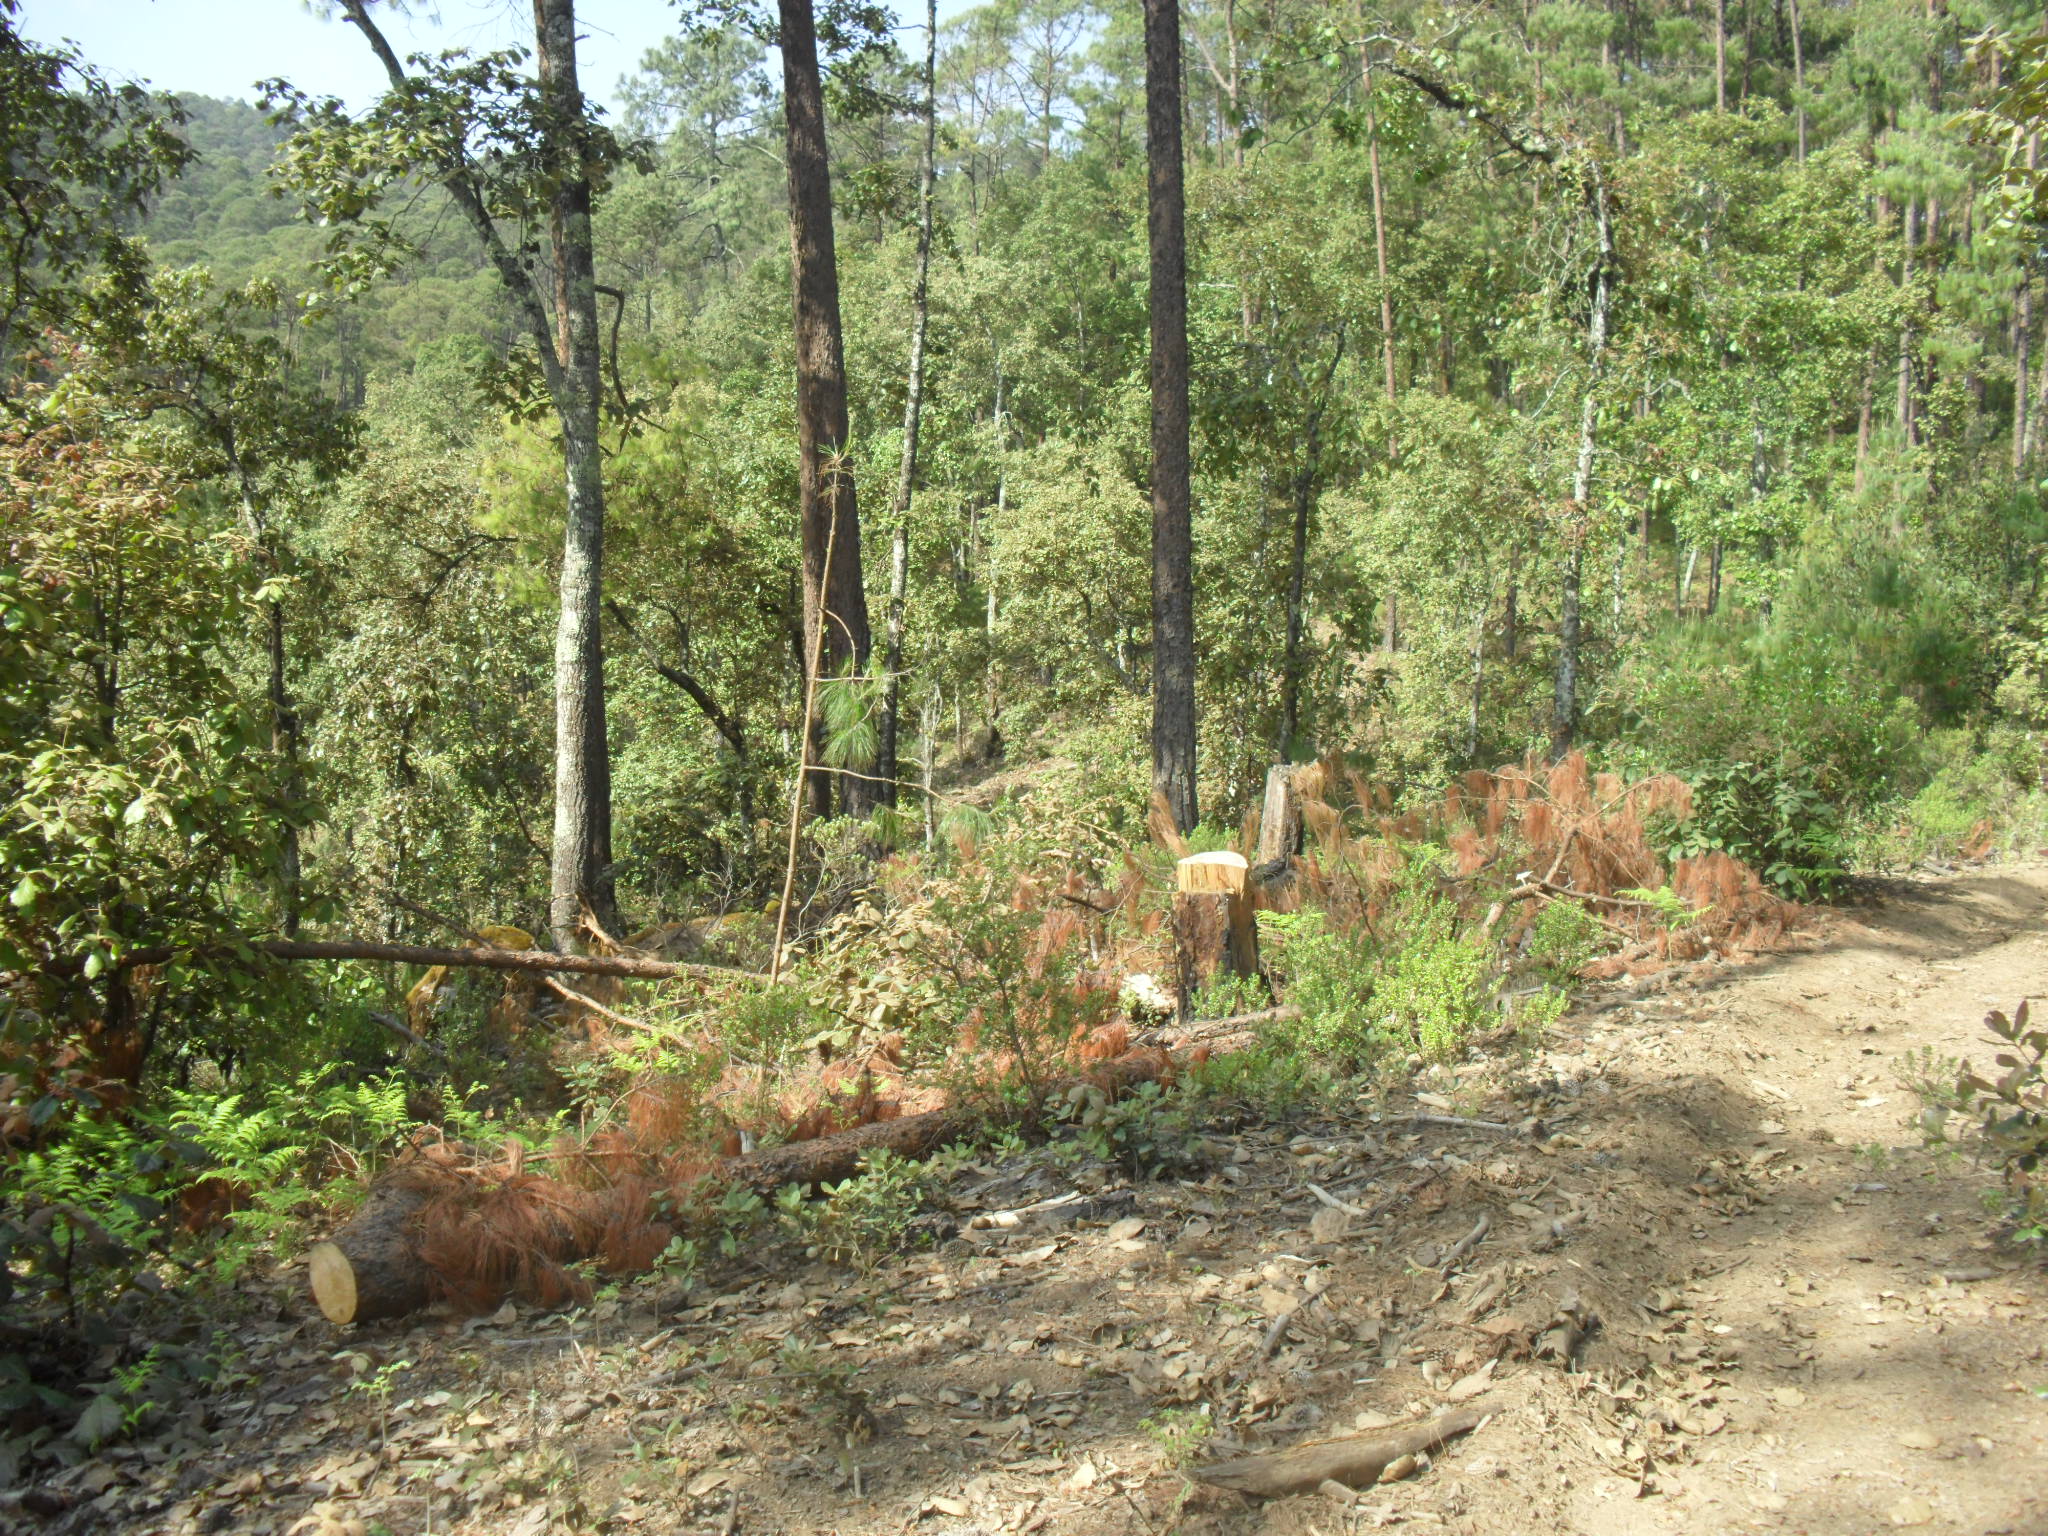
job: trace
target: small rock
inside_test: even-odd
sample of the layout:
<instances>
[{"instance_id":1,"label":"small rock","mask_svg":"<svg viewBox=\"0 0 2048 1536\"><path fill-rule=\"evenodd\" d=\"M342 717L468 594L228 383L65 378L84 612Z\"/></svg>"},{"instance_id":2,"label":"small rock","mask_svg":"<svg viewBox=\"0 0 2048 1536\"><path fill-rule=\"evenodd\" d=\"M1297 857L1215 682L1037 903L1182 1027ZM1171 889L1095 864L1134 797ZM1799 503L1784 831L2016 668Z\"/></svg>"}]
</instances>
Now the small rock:
<instances>
[{"instance_id":1,"label":"small rock","mask_svg":"<svg viewBox=\"0 0 2048 1536\"><path fill-rule=\"evenodd\" d=\"M1779 1406L1785 1408L1798 1408L1806 1402L1806 1395L1796 1387L1786 1386L1774 1389L1771 1394L1773 1401Z\"/></svg>"},{"instance_id":2,"label":"small rock","mask_svg":"<svg viewBox=\"0 0 2048 1536\"><path fill-rule=\"evenodd\" d=\"M1931 1451L1937 1448L1939 1441L1935 1435L1923 1429L1912 1429L1901 1432L1897 1437L1897 1443L1903 1447L1916 1450Z\"/></svg>"},{"instance_id":3,"label":"small rock","mask_svg":"<svg viewBox=\"0 0 2048 1536\"><path fill-rule=\"evenodd\" d=\"M1113 1244L1135 1238L1146 1228L1144 1219L1134 1216L1123 1218L1113 1223L1105 1232L1105 1239Z\"/></svg>"},{"instance_id":4,"label":"small rock","mask_svg":"<svg viewBox=\"0 0 2048 1536\"><path fill-rule=\"evenodd\" d=\"M1334 1208L1324 1207L1318 1209L1311 1219L1309 1228L1311 1237L1316 1243L1334 1243L1342 1240L1347 1233L1350 1219L1348 1213Z\"/></svg>"},{"instance_id":5,"label":"small rock","mask_svg":"<svg viewBox=\"0 0 2048 1536\"><path fill-rule=\"evenodd\" d=\"M1930 1501L1920 1495L1908 1494L1900 1498L1887 1509L1887 1518L1896 1527L1913 1527L1927 1524L1933 1520L1935 1513Z\"/></svg>"}]
</instances>

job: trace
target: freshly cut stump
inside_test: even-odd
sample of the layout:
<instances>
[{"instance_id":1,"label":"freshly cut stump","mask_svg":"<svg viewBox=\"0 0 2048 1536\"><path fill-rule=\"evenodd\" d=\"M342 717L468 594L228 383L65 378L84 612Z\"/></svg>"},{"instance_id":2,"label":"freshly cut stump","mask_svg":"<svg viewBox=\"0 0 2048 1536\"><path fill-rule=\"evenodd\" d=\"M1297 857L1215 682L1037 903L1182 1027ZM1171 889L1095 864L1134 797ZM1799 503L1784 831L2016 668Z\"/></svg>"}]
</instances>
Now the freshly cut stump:
<instances>
[{"instance_id":1,"label":"freshly cut stump","mask_svg":"<svg viewBox=\"0 0 2048 1536\"><path fill-rule=\"evenodd\" d=\"M427 1199L425 1192L400 1182L374 1187L361 1210L329 1240L315 1245L308 1253L309 1280L314 1297L324 1315L335 1324L356 1323L403 1315L424 1307L429 1300L429 1272L417 1255L410 1228Z\"/></svg>"},{"instance_id":2,"label":"freshly cut stump","mask_svg":"<svg viewBox=\"0 0 2048 1536\"><path fill-rule=\"evenodd\" d=\"M1179 861L1171 919L1176 948L1178 1011L1185 1020L1192 997L1220 971L1246 977L1258 975L1259 964L1253 900L1248 885L1248 864L1240 854L1224 851L1191 856Z\"/></svg>"}]
</instances>

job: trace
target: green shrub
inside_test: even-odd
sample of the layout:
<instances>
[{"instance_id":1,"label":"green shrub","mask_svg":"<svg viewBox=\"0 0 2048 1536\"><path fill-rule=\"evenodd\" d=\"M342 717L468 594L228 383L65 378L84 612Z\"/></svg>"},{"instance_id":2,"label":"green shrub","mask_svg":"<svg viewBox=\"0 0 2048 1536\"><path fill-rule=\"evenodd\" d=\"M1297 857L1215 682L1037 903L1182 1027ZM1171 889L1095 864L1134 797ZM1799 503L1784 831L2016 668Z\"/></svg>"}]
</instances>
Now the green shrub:
<instances>
[{"instance_id":1,"label":"green shrub","mask_svg":"<svg viewBox=\"0 0 2048 1536\"><path fill-rule=\"evenodd\" d=\"M1061 1106L1062 1117L1075 1127L1078 1145L1103 1161L1126 1168L1135 1179L1199 1170L1207 1161L1205 1144L1197 1130L1197 1118L1189 1097L1177 1089L1148 1080L1115 1100L1092 1084L1077 1084L1068 1091Z\"/></svg>"},{"instance_id":2,"label":"green shrub","mask_svg":"<svg viewBox=\"0 0 2048 1536\"><path fill-rule=\"evenodd\" d=\"M1554 981L1566 982L1601 949L1601 927L1580 902L1567 900L1546 901L1529 931L1528 958L1536 969Z\"/></svg>"},{"instance_id":3,"label":"green shrub","mask_svg":"<svg viewBox=\"0 0 2048 1536\"><path fill-rule=\"evenodd\" d=\"M2030 1027L2029 1003L2023 1001L2010 1017L1998 1010L1986 1017L1986 1026L2005 1047L1994 1059L2003 1071L1991 1077L1967 1068L1959 1074L1955 1092L1958 1108L1977 1117L1981 1143L2000 1171L2005 1182L2004 1209L2017 1240L2038 1244L2048 1242L2048 1030Z\"/></svg>"},{"instance_id":4,"label":"green shrub","mask_svg":"<svg viewBox=\"0 0 2048 1536\"><path fill-rule=\"evenodd\" d=\"M880 1149L864 1157L859 1172L835 1185L825 1185L823 1201L810 1202L793 1186L778 1197L778 1210L825 1260L869 1273L885 1258L898 1251L922 1209L931 1174L924 1165Z\"/></svg>"},{"instance_id":5,"label":"green shrub","mask_svg":"<svg viewBox=\"0 0 2048 1536\"><path fill-rule=\"evenodd\" d=\"M1374 951L1369 939L1333 931L1323 911L1309 909L1290 914L1260 912L1258 920L1269 968L1282 979L1285 1000L1299 1015L1275 1025L1274 1038L1287 1048L1334 1069L1354 1069L1368 1063L1379 1049L1371 1000L1375 980Z\"/></svg>"},{"instance_id":6,"label":"green shrub","mask_svg":"<svg viewBox=\"0 0 2048 1536\"><path fill-rule=\"evenodd\" d=\"M1412 918L1380 977L1372 999L1375 1037L1419 1049L1427 1057L1442 1058L1457 1054L1473 1031L1492 1020L1485 1007L1485 979L1490 955L1474 937L1455 931L1456 908L1447 901L1436 901Z\"/></svg>"},{"instance_id":7,"label":"green shrub","mask_svg":"<svg viewBox=\"0 0 2048 1536\"><path fill-rule=\"evenodd\" d=\"M1753 867L1773 887L1796 900L1832 896L1848 873L1849 846L1834 803L1804 766L1787 758L1772 762L1734 762L1717 764L1688 773L1693 791L1693 815L1651 831L1660 832L1669 861L1717 850Z\"/></svg>"}]
</instances>

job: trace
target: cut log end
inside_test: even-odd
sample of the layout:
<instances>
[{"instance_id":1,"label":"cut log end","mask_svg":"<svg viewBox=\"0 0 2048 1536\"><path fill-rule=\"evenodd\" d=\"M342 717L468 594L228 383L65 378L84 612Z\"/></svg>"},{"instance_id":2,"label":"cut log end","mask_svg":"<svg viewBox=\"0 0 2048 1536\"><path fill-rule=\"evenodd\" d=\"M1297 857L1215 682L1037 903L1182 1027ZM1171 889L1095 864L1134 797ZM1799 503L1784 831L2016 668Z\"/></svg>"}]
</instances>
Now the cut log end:
<instances>
[{"instance_id":1,"label":"cut log end","mask_svg":"<svg viewBox=\"0 0 2048 1536\"><path fill-rule=\"evenodd\" d=\"M312 1246L307 1255L309 1287L323 1315L339 1326L410 1314L428 1303L433 1282L409 1240L413 1219L427 1202L426 1190L404 1181L374 1187L359 1212L329 1239Z\"/></svg>"},{"instance_id":2,"label":"cut log end","mask_svg":"<svg viewBox=\"0 0 2048 1536\"><path fill-rule=\"evenodd\" d=\"M323 1314L333 1323L344 1325L355 1321L359 1299L354 1270L343 1250L334 1242L320 1242L309 1251L307 1258L311 1291Z\"/></svg>"}]
</instances>

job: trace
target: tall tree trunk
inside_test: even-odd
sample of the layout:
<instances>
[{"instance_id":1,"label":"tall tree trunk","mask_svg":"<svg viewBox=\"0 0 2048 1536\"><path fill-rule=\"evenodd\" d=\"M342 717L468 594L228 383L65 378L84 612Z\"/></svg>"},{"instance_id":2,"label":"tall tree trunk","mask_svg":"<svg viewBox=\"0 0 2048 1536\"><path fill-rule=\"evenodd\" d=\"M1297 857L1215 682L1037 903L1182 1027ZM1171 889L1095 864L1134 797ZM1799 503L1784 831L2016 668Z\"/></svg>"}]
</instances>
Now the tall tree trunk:
<instances>
[{"instance_id":1,"label":"tall tree trunk","mask_svg":"<svg viewBox=\"0 0 2048 1536\"><path fill-rule=\"evenodd\" d=\"M1373 81L1370 54L1362 46L1361 57L1367 116L1367 140L1382 337L1383 385L1387 399L1391 404L1397 397L1396 344L1388 269L1383 187L1377 143L1376 110L1372 102Z\"/></svg>"},{"instance_id":2,"label":"tall tree trunk","mask_svg":"<svg viewBox=\"0 0 2048 1536\"><path fill-rule=\"evenodd\" d=\"M885 659L886 678L876 771L880 795L891 807L897 803L898 749L905 602L907 598L908 522L914 491L923 396L925 348L929 314L929 274L935 187L936 106L935 102L936 0L927 0L927 44L924 74L924 130L920 163L919 224L912 298L912 325L899 478L894 506Z\"/></svg>"},{"instance_id":3,"label":"tall tree trunk","mask_svg":"<svg viewBox=\"0 0 2048 1536\"><path fill-rule=\"evenodd\" d=\"M1726 33L1725 0L1714 0L1715 86L1715 108L1717 112L1726 112Z\"/></svg>"},{"instance_id":4,"label":"tall tree trunk","mask_svg":"<svg viewBox=\"0 0 2048 1536\"><path fill-rule=\"evenodd\" d=\"M552 217L557 279L557 359L562 383L555 400L563 434L567 510L554 659L556 700L556 778L550 888L550 929L559 947L569 950L580 941L584 907L607 929L617 922L611 869L610 784L601 622L604 503L599 435L601 340L595 284L591 186L572 128L586 117L576 68L574 0L535 0L536 58L541 91L559 135L549 147L559 165Z\"/></svg>"},{"instance_id":5,"label":"tall tree trunk","mask_svg":"<svg viewBox=\"0 0 2048 1536\"><path fill-rule=\"evenodd\" d=\"M1608 330L1614 250L1609 205L1598 163L1588 165L1587 197L1594 217L1597 245L1587 337L1587 380L1582 405L1580 437L1573 479L1574 527L1567 531L1568 544L1562 587L1552 729L1552 754L1561 757L1572 749L1578 727L1580 690L1583 550L1595 462L1598 391L1603 374Z\"/></svg>"},{"instance_id":6,"label":"tall tree trunk","mask_svg":"<svg viewBox=\"0 0 2048 1536\"><path fill-rule=\"evenodd\" d=\"M1333 354L1321 380L1321 392L1307 422L1304 463L1294 482L1293 517L1285 623L1285 646L1283 654L1281 716L1278 749L1281 761L1291 761L1297 746L1303 661L1304 605L1307 544L1319 470L1320 426L1332 382L1345 352L1346 334L1340 327Z\"/></svg>"},{"instance_id":7,"label":"tall tree trunk","mask_svg":"<svg viewBox=\"0 0 2048 1536\"><path fill-rule=\"evenodd\" d=\"M1803 164L1807 154L1807 137L1808 127L1804 99L1805 86L1801 19L1798 0L1789 0L1791 40L1793 53L1796 106L1796 153L1798 162Z\"/></svg>"},{"instance_id":8,"label":"tall tree trunk","mask_svg":"<svg viewBox=\"0 0 2048 1536\"><path fill-rule=\"evenodd\" d=\"M287 792L295 802L303 793L300 720L289 691L287 673L286 620L282 601L272 598L267 605L268 694L272 728L272 750L286 766ZM303 904L300 842L296 825L287 818L280 830L280 928L285 938L297 937Z\"/></svg>"},{"instance_id":9,"label":"tall tree trunk","mask_svg":"<svg viewBox=\"0 0 2048 1536\"><path fill-rule=\"evenodd\" d=\"M836 255L822 85L811 0L779 0L780 44L785 82L786 157L793 268L804 610L807 655L823 654L822 668L833 676L861 672L867 665L871 641L862 573L861 542L853 475L845 460L849 433ZM872 776L842 775L841 805L848 814L863 815L878 802ZM830 814L833 774L813 770L808 787L814 814ZM823 720L812 721L813 762L822 761Z\"/></svg>"},{"instance_id":10,"label":"tall tree trunk","mask_svg":"<svg viewBox=\"0 0 2048 1536\"><path fill-rule=\"evenodd\" d=\"M2012 465L2016 475L2022 472L2026 463L2029 433L2028 396L2031 338L2033 323L2033 300L2029 270L2023 266L2020 279L2015 344L2015 381L2012 450Z\"/></svg>"},{"instance_id":11,"label":"tall tree trunk","mask_svg":"<svg viewBox=\"0 0 2048 1536\"><path fill-rule=\"evenodd\" d=\"M1152 585L1154 653L1153 783L1183 831L1199 820L1196 778L1196 720L1183 165L1181 130L1181 42L1178 0L1144 0L1148 150L1148 227L1150 262Z\"/></svg>"}]
</instances>

